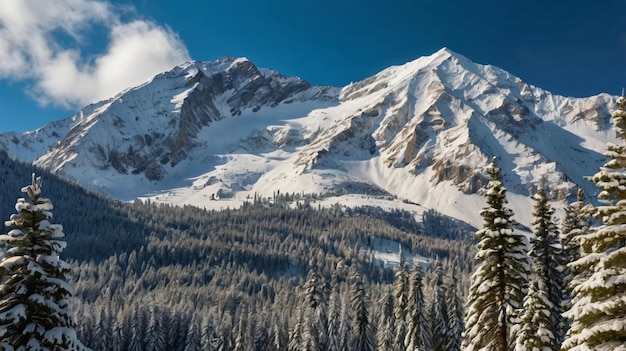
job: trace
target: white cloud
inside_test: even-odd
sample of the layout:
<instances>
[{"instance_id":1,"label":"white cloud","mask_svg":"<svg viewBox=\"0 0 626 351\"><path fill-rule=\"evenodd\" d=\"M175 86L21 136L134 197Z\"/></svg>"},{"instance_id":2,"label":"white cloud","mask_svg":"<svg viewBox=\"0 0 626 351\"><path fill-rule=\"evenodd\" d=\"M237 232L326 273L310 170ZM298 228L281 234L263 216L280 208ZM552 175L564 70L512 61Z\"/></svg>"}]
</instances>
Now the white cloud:
<instances>
[{"instance_id":1,"label":"white cloud","mask_svg":"<svg viewBox=\"0 0 626 351\"><path fill-rule=\"evenodd\" d=\"M74 108L93 102L111 97L122 90L143 83L154 75L190 59L187 50L180 39L171 29L143 19L135 19L127 23L121 20L121 9L101 0L3 0L0 9L0 63L0 78L15 80L26 80L30 86L30 94L42 103ZM85 35L95 26L106 29L109 43L96 57L86 58L80 47L89 40Z\"/></svg>"}]
</instances>

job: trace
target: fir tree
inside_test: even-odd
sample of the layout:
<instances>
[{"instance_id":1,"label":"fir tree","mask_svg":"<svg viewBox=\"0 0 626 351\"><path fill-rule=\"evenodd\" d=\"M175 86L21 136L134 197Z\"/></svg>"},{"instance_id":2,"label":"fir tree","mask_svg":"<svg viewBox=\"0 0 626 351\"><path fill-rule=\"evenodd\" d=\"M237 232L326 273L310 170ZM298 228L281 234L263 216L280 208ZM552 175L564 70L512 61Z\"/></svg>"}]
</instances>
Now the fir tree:
<instances>
[{"instance_id":1,"label":"fir tree","mask_svg":"<svg viewBox=\"0 0 626 351\"><path fill-rule=\"evenodd\" d=\"M437 264L434 272L435 274L435 286L434 295L432 303L431 320L433 351L447 351L449 347L448 343L452 337L450 329L449 314L447 303L443 272L441 264Z\"/></svg>"},{"instance_id":2,"label":"fir tree","mask_svg":"<svg viewBox=\"0 0 626 351\"><path fill-rule=\"evenodd\" d=\"M296 320L294 324L289 333L288 348L289 351L300 351L303 343L304 315L304 309L300 308L297 312Z\"/></svg>"},{"instance_id":3,"label":"fir tree","mask_svg":"<svg viewBox=\"0 0 626 351\"><path fill-rule=\"evenodd\" d=\"M272 320L273 320L272 329L270 336L270 344L268 349L274 351L282 351L285 347L286 343L283 336L284 334L282 325L279 322L279 318L275 315Z\"/></svg>"},{"instance_id":4,"label":"fir tree","mask_svg":"<svg viewBox=\"0 0 626 351\"><path fill-rule=\"evenodd\" d=\"M430 340L427 341L429 334L426 327L427 323L422 284L423 273L419 264L416 264L409 278L409 294L407 320L407 330L404 342L404 344L407 350L422 350L426 349L425 347Z\"/></svg>"},{"instance_id":5,"label":"fir tree","mask_svg":"<svg viewBox=\"0 0 626 351\"><path fill-rule=\"evenodd\" d=\"M545 189L541 185L534 197L536 201L533 213L535 226L529 254L533 262L533 281L524 300L524 316L522 322L522 329L518 336L516 350L520 351L533 350L559 350L564 333L561 329L563 325L561 307L563 286L562 265L562 250L558 231L553 221L554 211L548 203Z\"/></svg>"},{"instance_id":6,"label":"fir tree","mask_svg":"<svg viewBox=\"0 0 626 351\"><path fill-rule=\"evenodd\" d=\"M327 306L328 286L324 280L317 271L317 267L313 264L313 268L309 271L306 282L303 286L305 302L305 308L307 312L307 321L303 330L303 350L310 351L317 351L326 350L328 337L327 333L328 329L327 324Z\"/></svg>"},{"instance_id":7,"label":"fir tree","mask_svg":"<svg viewBox=\"0 0 626 351\"><path fill-rule=\"evenodd\" d=\"M328 351L340 351L340 336L339 332L341 320L341 299L339 290L338 283L334 282L332 292L329 301L329 305L328 332Z\"/></svg>"},{"instance_id":8,"label":"fir tree","mask_svg":"<svg viewBox=\"0 0 626 351\"><path fill-rule=\"evenodd\" d=\"M586 232L590 225L589 215L586 212L586 206L584 199L584 191L580 187L577 192L577 200L569 204L565 209L565 215L562 222L561 239L564 255L569 260L566 262L573 262L580 258L580 246L578 236Z\"/></svg>"},{"instance_id":9,"label":"fir tree","mask_svg":"<svg viewBox=\"0 0 626 351\"><path fill-rule=\"evenodd\" d=\"M202 346L200 329L200 325L197 320L192 319L189 324L186 336L184 351L202 351Z\"/></svg>"},{"instance_id":10,"label":"fir tree","mask_svg":"<svg viewBox=\"0 0 626 351\"><path fill-rule=\"evenodd\" d=\"M472 276L472 281L467 302L464 337L462 349L469 351L486 350L505 351L513 348L515 341L514 334L519 323L519 316L528 283L530 266L527 255L528 245L526 237L514 230L513 212L506 205L506 190L500 179L500 170L496 165L496 158L494 157L488 171L490 178L485 194L488 206L480 212L485 224L475 235L479 241L476 257L477 266Z\"/></svg>"},{"instance_id":11,"label":"fir tree","mask_svg":"<svg viewBox=\"0 0 626 351\"><path fill-rule=\"evenodd\" d=\"M374 343L372 337L372 333L365 289L362 276L355 270L352 275L353 287L352 286L351 298L352 310L354 311L353 328L353 336L354 340L352 349L362 351L374 351Z\"/></svg>"},{"instance_id":12,"label":"fir tree","mask_svg":"<svg viewBox=\"0 0 626 351\"><path fill-rule=\"evenodd\" d=\"M581 256L581 251L579 241L579 236L588 231L590 227L590 223L589 216L585 210L587 206L584 201L584 191L579 187L577 194L577 201L571 203L565 209L565 215L562 222L561 241L563 248L563 260L565 264L563 275L563 297L562 310L566 311L571 308L572 288L572 282L576 274L582 272L576 272L567 264L578 260ZM570 327L566 324L562 329L566 330ZM579 275L579 280L583 277Z\"/></svg>"},{"instance_id":13,"label":"fir tree","mask_svg":"<svg viewBox=\"0 0 626 351\"><path fill-rule=\"evenodd\" d=\"M377 330L376 335L376 350L392 350L394 337L394 317L393 313L394 301L394 296L390 293L385 293L382 300L380 301L382 308Z\"/></svg>"},{"instance_id":14,"label":"fir tree","mask_svg":"<svg viewBox=\"0 0 626 351\"><path fill-rule=\"evenodd\" d=\"M457 277L460 276L460 272L451 271L451 276L447 276L446 289L446 298L448 309L449 332L447 345L446 349L449 351L458 351L461 349L462 339L461 337L464 329L463 312L463 304L457 290Z\"/></svg>"},{"instance_id":15,"label":"fir tree","mask_svg":"<svg viewBox=\"0 0 626 351\"><path fill-rule=\"evenodd\" d=\"M600 190L597 198L602 205L591 209L591 215L604 223L600 227L579 236L582 251L581 258L569 264L577 275L574 279L572 305L566 316L571 322L567 338L563 344L563 350L626 350L626 145L608 144L606 154L610 159L591 179ZM618 109L613 115L614 127L619 138L626 141L626 98L622 96L617 101Z\"/></svg>"},{"instance_id":16,"label":"fir tree","mask_svg":"<svg viewBox=\"0 0 626 351\"><path fill-rule=\"evenodd\" d=\"M394 321L395 323L394 328L395 333L393 343L393 350L404 350L405 346L404 341L407 334L407 327L406 316L409 300L409 277L408 266L403 260L401 255L401 262L396 268L393 291L395 300L394 301Z\"/></svg>"},{"instance_id":17,"label":"fir tree","mask_svg":"<svg viewBox=\"0 0 626 351\"><path fill-rule=\"evenodd\" d=\"M143 351L145 343L145 337L143 319L143 314L139 310L137 305L134 305L131 314L131 325L130 323L131 331L130 329L131 336L129 344L129 351Z\"/></svg>"},{"instance_id":18,"label":"fir tree","mask_svg":"<svg viewBox=\"0 0 626 351\"><path fill-rule=\"evenodd\" d=\"M350 311L350 303L349 299L342 295L341 303L340 322L339 334L340 338L339 343L341 351L347 351L351 350L352 332L352 317Z\"/></svg>"},{"instance_id":19,"label":"fir tree","mask_svg":"<svg viewBox=\"0 0 626 351\"><path fill-rule=\"evenodd\" d=\"M70 272L70 265L63 261L59 256L66 246L62 225L51 224L53 206L50 200L41 197L41 178L36 178L33 173L32 184L23 188L22 192L27 194L29 198L19 198L15 206L18 213L11 216L6 225L13 228L8 234L0 236L0 242L9 247L0 261L0 347L4 350L85 350L86 348L76 337L73 306L71 300L73 290L68 281L67 276Z\"/></svg>"}]
</instances>

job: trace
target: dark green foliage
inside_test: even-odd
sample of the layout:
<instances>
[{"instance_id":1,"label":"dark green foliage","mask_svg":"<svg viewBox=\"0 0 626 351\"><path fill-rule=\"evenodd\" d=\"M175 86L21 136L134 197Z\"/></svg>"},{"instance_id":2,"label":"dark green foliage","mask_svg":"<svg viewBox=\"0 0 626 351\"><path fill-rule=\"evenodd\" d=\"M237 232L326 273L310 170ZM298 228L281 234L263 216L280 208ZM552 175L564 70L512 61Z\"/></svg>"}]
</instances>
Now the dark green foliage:
<instances>
[{"instance_id":1,"label":"dark green foliage","mask_svg":"<svg viewBox=\"0 0 626 351\"><path fill-rule=\"evenodd\" d=\"M369 311L364 283L361 275L358 271L354 271L351 278L352 282L351 305L354 312L353 327L353 350L368 351L374 351L374 346Z\"/></svg>"},{"instance_id":2,"label":"dark green foliage","mask_svg":"<svg viewBox=\"0 0 626 351\"><path fill-rule=\"evenodd\" d=\"M609 143L606 154L610 160L591 178L599 189L598 199L601 204L589 210L593 217L602 222L602 225L577 236L581 249L581 257L569 265L575 275L571 283L573 296L571 306L565 315L571 322L567 337L563 344L562 350L624 350L626 343L626 283L624 279L626 273L626 144L618 145ZM626 143L626 98L622 96L617 99L618 108L613 115L614 129L619 139Z\"/></svg>"},{"instance_id":3,"label":"dark green foliage","mask_svg":"<svg viewBox=\"0 0 626 351\"><path fill-rule=\"evenodd\" d=\"M351 350L357 313L351 300L352 288L349 271L359 271L363 276L364 305L368 313L372 336L378 329L383 306L377 302L388 296L393 280L393 270L376 261L368 251L368 240L394 240L413 253L444 262L446 272L455 265L459 270L460 292L467 289L467 272L472 269L470 241L427 236L405 229L420 227L402 214L402 226L389 224L395 214L368 217L358 209L347 212L344 208L318 209L314 203L293 208L269 205L260 201L237 210L209 211L190 206L180 207L139 202L124 203L92 193L44 172L46 187L55 199L57 220L63 220L69 248L63 252L72 265L79 339L95 350L98 344L113 350L143 350L152 349L183 350L200 344L202 350L231 350L235 347L241 314L245 309L250 317L242 324L248 342L245 347L286 350L299 326L302 333L308 315L301 314L302 301L299 297L308 272L314 267L323 281L332 283L331 291L335 291L339 349ZM13 176L0 179L8 192L30 176L30 166L20 165L0 156L0 170L7 169ZM0 204L0 213L9 213L15 196L0 193L6 200ZM431 290L428 270L425 274L425 295ZM152 314L160 319L151 322Z\"/></svg>"},{"instance_id":4,"label":"dark green foliage","mask_svg":"<svg viewBox=\"0 0 626 351\"><path fill-rule=\"evenodd\" d=\"M405 339L408 334L407 314L409 305L409 272L408 265L402 259L396 270L393 288L394 298L394 329L393 350L401 350L405 349Z\"/></svg>"},{"instance_id":5,"label":"dark green foliage","mask_svg":"<svg viewBox=\"0 0 626 351\"><path fill-rule=\"evenodd\" d=\"M515 338L515 328L519 322L519 314L526 291L530 272L530 266L527 255L528 245L526 237L515 230L512 211L507 207L506 190L500 179L500 170L496 165L495 157L487 170L490 176L490 181L485 190L487 205L480 213L484 220L484 227L475 234L478 240L478 252L475 258L478 265L472 276L472 281L467 302L463 349L469 351L488 349L498 351L510 350L514 346Z\"/></svg>"},{"instance_id":6,"label":"dark green foliage","mask_svg":"<svg viewBox=\"0 0 626 351\"><path fill-rule=\"evenodd\" d=\"M41 196L41 178L36 178L33 172L31 185L22 188L22 192L26 193L26 198L19 198L15 206L16 213L5 223L11 230L5 235L0 235L0 242L6 249L0 261L0 347L4 350L82 350L86 349L76 337L74 314L71 297L73 290L67 278L70 272L70 265L63 261L59 256L65 247L63 228L58 224L51 224L53 206L51 201Z\"/></svg>"},{"instance_id":7,"label":"dark green foliage","mask_svg":"<svg viewBox=\"0 0 626 351\"><path fill-rule=\"evenodd\" d=\"M529 255L532 259L532 266L534 274L528 293L524 300L524 313L521 323L521 330L518 334L517 347L518 351L539 349L543 350L559 350L565 333L561 307L563 299L563 253L559 237L559 233L553 221L554 210L548 203L547 197L544 188L540 187L535 195L535 204L533 213L535 226L531 240L531 248Z\"/></svg>"},{"instance_id":8,"label":"dark green foliage","mask_svg":"<svg viewBox=\"0 0 626 351\"><path fill-rule=\"evenodd\" d=\"M435 288L432 301L430 317L432 335L431 336L434 351L447 351L450 347L450 339L454 337L450 328L450 314L448 309L448 305L446 287L444 284L444 276L442 267L439 263L434 270L436 278L435 284Z\"/></svg>"}]
</instances>

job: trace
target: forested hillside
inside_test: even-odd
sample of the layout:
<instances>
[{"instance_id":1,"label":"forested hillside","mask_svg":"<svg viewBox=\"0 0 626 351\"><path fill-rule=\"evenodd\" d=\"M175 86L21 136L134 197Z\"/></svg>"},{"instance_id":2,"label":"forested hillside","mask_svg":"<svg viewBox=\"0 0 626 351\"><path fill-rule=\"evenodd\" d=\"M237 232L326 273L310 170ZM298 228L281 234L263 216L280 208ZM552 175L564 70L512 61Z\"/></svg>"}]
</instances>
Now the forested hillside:
<instances>
[{"instance_id":1,"label":"forested hillside","mask_svg":"<svg viewBox=\"0 0 626 351\"><path fill-rule=\"evenodd\" d=\"M450 338L437 337L445 324L445 335L456 335L455 344L459 344L462 325L462 308L472 256L471 229L429 210L424 217L426 223L419 223L405 213L385 213L372 208L346 210L338 206L329 209L317 208L313 197L303 196L291 207L281 202L255 202L236 210L208 211L193 206L177 207L138 202L125 203L91 193L32 167L15 162L2 155L0 159L3 174L0 184L5 191L0 199L1 213L5 219L12 213L15 199L22 196L19 191L33 171L43 174L43 193L54 202L54 221L63 225L68 246L64 253L72 265L77 311L77 333L84 344L95 350L163 350L226 349L287 349L315 341L326 347L346 345L350 350L358 343L395 343L403 330L392 327L397 323L423 332L422 342L441 343ZM413 267L403 264L395 268L374 258L381 242L401 244L403 252L427 257L427 263ZM428 314L417 319L407 313L412 310ZM408 303L421 303L425 308L409 308ZM364 333L361 337L352 334L359 330Z\"/></svg>"}]
</instances>

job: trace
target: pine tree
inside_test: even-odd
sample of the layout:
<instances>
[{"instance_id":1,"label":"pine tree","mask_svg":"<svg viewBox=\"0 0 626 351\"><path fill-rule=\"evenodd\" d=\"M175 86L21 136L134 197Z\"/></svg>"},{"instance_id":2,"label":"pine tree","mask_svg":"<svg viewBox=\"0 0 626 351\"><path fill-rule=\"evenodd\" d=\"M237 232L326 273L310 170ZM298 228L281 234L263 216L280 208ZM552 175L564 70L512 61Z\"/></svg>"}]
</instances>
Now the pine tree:
<instances>
[{"instance_id":1,"label":"pine tree","mask_svg":"<svg viewBox=\"0 0 626 351\"><path fill-rule=\"evenodd\" d=\"M305 308L307 312L307 320L303 329L303 350L310 351L317 351L326 350L328 337L327 333L328 329L327 325L328 321L327 316L327 299L329 287L317 271L316 265L310 270L305 283L303 286L305 302Z\"/></svg>"},{"instance_id":2,"label":"pine tree","mask_svg":"<svg viewBox=\"0 0 626 351\"><path fill-rule=\"evenodd\" d=\"M553 221L554 210L548 203L544 187L540 186L535 196L535 203L533 215L536 219L532 222L535 226L529 254L533 262L532 266L534 274L532 283L524 301L524 316L522 320L522 329L518 335L516 351L534 350L559 350L564 334L560 327L564 326L561 309L563 285L562 266L562 250L558 231Z\"/></svg>"},{"instance_id":3,"label":"pine tree","mask_svg":"<svg viewBox=\"0 0 626 351\"><path fill-rule=\"evenodd\" d=\"M352 287L351 298L352 310L354 311L353 328L353 336L354 340L352 349L362 351L374 351L374 344L372 336L369 313L366 298L366 292L361 274L355 270L352 275L353 286Z\"/></svg>"},{"instance_id":4,"label":"pine tree","mask_svg":"<svg viewBox=\"0 0 626 351\"><path fill-rule=\"evenodd\" d=\"M131 336L129 344L129 351L143 351L145 344L144 321L143 314L139 310L138 306L134 305L132 310L131 317L131 331L130 329Z\"/></svg>"},{"instance_id":5,"label":"pine tree","mask_svg":"<svg viewBox=\"0 0 626 351\"><path fill-rule=\"evenodd\" d=\"M332 288L332 292L329 301L328 336L328 351L340 351L340 336L339 331L341 319L340 320L341 312L341 299L339 291L338 283L336 281Z\"/></svg>"},{"instance_id":6,"label":"pine tree","mask_svg":"<svg viewBox=\"0 0 626 351\"><path fill-rule=\"evenodd\" d=\"M449 319L449 314L444 283L443 270L441 264L437 264L434 272L436 277L434 295L432 303L431 324L433 349L436 351L447 351L449 346L448 344L451 338L451 335Z\"/></svg>"},{"instance_id":7,"label":"pine tree","mask_svg":"<svg viewBox=\"0 0 626 351\"><path fill-rule=\"evenodd\" d=\"M112 350L113 344L113 336L111 330L112 325L111 318L109 312L105 306L100 306L97 310L96 319L95 340L95 344L94 349L101 351L107 351Z\"/></svg>"},{"instance_id":8,"label":"pine tree","mask_svg":"<svg viewBox=\"0 0 626 351\"><path fill-rule=\"evenodd\" d=\"M561 240L563 248L563 260L565 264L563 275L563 297L562 310L566 311L571 308L572 288L572 282L576 274L582 272L575 272L568 264L575 261L581 257L581 250L579 242L579 236L588 231L590 227L590 223L589 216L585 210L587 206L584 201L584 191L579 187L577 194L577 201L571 203L565 209L565 215L562 223ZM565 320L566 324L563 329L566 330L570 327Z\"/></svg>"},{"instance_id":9,"label":"pine tree","mask_svg":"<svg viewBox=\"0 0 626 351\"><path fill-rule=\"evenodd\" d=\"M352 332L352 318L351 314L350 301L346 296L342 296L341 301L340 321L339 332L340 338L339 343L341 351L347 351L351 350Z\"/></svg>"},{"instance_id":10,"label":"pine tree","mask_svg":"<svg viewBox=\"0 0 626 351\"><path fill-rule=\"evenodd\" d=\"M409 276L408 267L401 257L401 261L396 269L394 281L394 286L393 290L394 294L394 315L395 327L394 325L395 333L393 343L393 350L404 350L405 348L404 341L407 334L407 320L406 316L409 300Z\"/></svg>"},{"instance_id":11,"label":"pine tree","mask_svg":"<svg viewBox=\"0 0 626 351\"><path fill-rule=\"evenodd\" d=\"M462 339L461 337L464 329L463 312L463 304L457 290L456 277L460 276L460 273L453 270L450 271L446 284L446 299L448 308L449 332L448 341L446 349L449 351L458 351L461 349Z\"/></svg>"},{"instance_id":12,"label":"pine tree","mask_svg":"<svg viewBox=\"0 0 626 351\"><path fill-rule=\"evenodd\" d=\"M617 350L626 351L626 145L608 144L606 156L611 159L591 178L600 190L598 200L603 204L592 209L591 215L604 223L599 227L579 236L583 256L569 265L576 272L580 272L574 279L572 306L565 315L571 322L567 338L563 344L563 350ZM614 127L619 138L626 141L626 98L622 96L617 101L618 109L613 115Z\"/></svg>"},{"instance_id":13,"label":"pine tree","mask_svg":"<svg viewBox=\"0 0 626 351\"><path fill-rule=\"evenodd\" d=\"M250 337L248 327L248 319L247 310L244 308L240 314L237 326L234 332L234 346L233 351L247 351L251 349L250 342Z\"/></svg>"},{"instance_id":14,"label":"pine tree","mask_svg":"<svg viewBox=\"0 0 626 351\"><path fill-rule=\"evenodd\" d=\"M500 170L496 165L495 156L487 170L490 176L490 181L487 186L485 194L488 206L480 212L485 224L475 235L479 241L476 257L477 266L473 274L467 303L463 347L465 351L487 350L504 351L512 349L515 341L514 334L519 323L519 316L528 283L530 266L527 255L528 245L526 237L514 230L513 212L506 205L506 190L500 179Z\"/></svg>"},{"instance_id":15,"label":"pine tree","mask_svg":"<svg viewBox=\"0 0 626 351\"><path fill-rule=\"evenodd\" d=\"M202 351L202 346L200 329L200 325L196 319L192 319L189 324L187 332L185 344L184 351Z\"/></svg>"},{"instance_id":16,"label":"pine tree","mask_svg":"<svg viewBox=\"0 0 626 351\"><path fill-rule=\"evenodd\" d=\"M585 211L586 206L584 199L584 191L580 187L577 192L577 201L570 203L565 209L565 215L562 222L561 239L564 255L569 260L566 262L573 262L580 258L580 245L578 241L578 236L586 232L590 225L589 215Z\"/></svg>"},{"instance_id":17,"label":"pine tree","mask_svg":"<svg viewBox=\"0 0 626 351\"><path fill-rule=\"evenodd\" d=\"M423 273L419 264L416 264L409 278L409 297L407 307L407 330L404 342L404 344L407 350L424 350L426 345L430 340L425 340L429 335L426 328L427 323L422 284Z\"/></svg>"},{"instance_id":18,"label":"pine tree","mask_svg":"<svg viewBox=\"0 0 626 351\"><path fill-rule=\"evenodd\" d=\"M216 329L215 322L211 317L203 317L200 323L200 341L202 350L219 350L223 343L221 337Z\"/></svg>"},{"instance_id":19,"label":"pine tree","mask_svg":"<svg viewBox=\"0 0 626 351\"><path fill-rule=\"evenodd\" d=\"M278 315L274 315L272 319L272 328L270 336L270 344L267 350L277 351L281 351L285 349L286 342L284 340L284 329L282 323L280 323Z\"/></svg>"},{"instance_id":20,"label":"pine tree","mask_svg":"<svg viewBox=\"0 0 626 351\"><path fill-rule=\"evenodd\" d=\"M41 178L36 178L33 173L32 184L23 188L22 192L27 194L29 198L19 198L15 206L18 213L11 216L6 225L13 228L8 234L0 236L0 243L9 247L0 261L0 347L4 350L84 350L88 349L76 338L75 324L71 299L73 291L66 276L70 273L70 265L63 261L59 256L66 246L62 225L51 224L53 205L49 199L41 197Z\"/></svg>"},{"instance_id":21,"label":"pine tree","mask_svg":"<svg viewBox=\"0 0 626 351\"><path fill-rule=\"evenodd\" d=\"M382 307L376 334L376 349L385 351L392 350L394 337L394 317L393 313L394 301L394 296L390 293L385 293L380 303Z\"/></svg>"},{"instance_id":22,"label":"pine tree","mask_svg":"<svg viewBox=\"0 0 626 351\"><path fill-rule=\"evenodd\" d=\"M167 350L166 330L167 326L165 322L166 317L165 312L161 309L155 306L150 306L150 313L145 337L147 338L146 349L148 351L163 351Z\"/></svg>"},{"instance_id":23,"label":"pine tree","mask_svg":"<svg viewBox=\"0 0 626 351\"><path fill-rule=\"evenodd\" d=\"M304 322L304 316L305 312L303 308L299 308L297 312L296 320L294 324L289 333L288 348L289 351L297 351L301 350L303 342L303 332L305 320Z\"/></svg>"}]
</instances>

